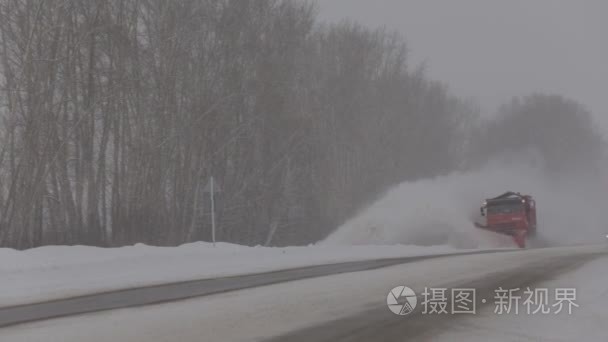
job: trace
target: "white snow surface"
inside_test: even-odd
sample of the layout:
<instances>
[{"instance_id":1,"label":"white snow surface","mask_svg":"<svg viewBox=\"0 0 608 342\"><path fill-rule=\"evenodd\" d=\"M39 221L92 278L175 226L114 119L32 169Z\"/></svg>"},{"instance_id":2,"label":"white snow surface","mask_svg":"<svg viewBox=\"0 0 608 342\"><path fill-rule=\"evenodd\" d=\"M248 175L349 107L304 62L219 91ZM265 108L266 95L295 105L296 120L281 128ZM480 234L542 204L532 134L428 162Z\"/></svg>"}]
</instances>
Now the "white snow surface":
<instances>
[{"instance_id":1,"label":"white snow surface","mask_svg":"<svg viewBox=\"0 0 608 342\"><path fill-rule=\"evenodd\" d=\"M79 341L179 342L200 341L253 341L284 334L308 327L364 312L372 308L384 307L387 293L395 286L406 285L419 292L425 287L449 287L469 280L492 276L498 267L506 272L516 270L530 262L547 262L556 257L580 253L595 253L605 246L540 249L511 253L499 253L431 259L363 272L356 272L283 283L158 305L109 311L38 322L0 329L0 339L13 342L30 341L64 342ZM559 341L574 340L601 341L602 330L588 331L584 329L599 329L606 321L608 302L605 287L608 275L604 272L607 259L603 258L579 270L554 280L563 286L581 286L581 316L574 320L564 317L565 326L557 327L563 321L552 321L553 317L548 317L547 325L535 327L533 322L517 321L524 326L518 329L516 323L505 326L504 317L492 318L488 327L494 334L480 335L479 341L495 340L487 337L510 328L515 332L551 330L540 336L553 337L562 332L566 334ZM484 322L462 327L471 330L469 335L444 336L446 341L465 340L477 331L484 332ZM538 341L515 335L503 339L511 341Z\"/></svg>"},{"instance_id":2,"label":"white snow surface","mask_svg":"<svg viewBox=\"0 0 608 342\"><path fill-rule=\"evenodd\" d=\"M439 336L434 337L434 341L467 341L471 342L502 341L608 341L608 329L605 324L608 320L608 266L608 256L590 262L570 272L563 274L555 279L537 284L532 289L548 289L551 293L556 289L576 289L576 297L574 302L578 307L572 306L572 312L568 313L567 304L561 313L555 314L557 308L552 308L549 314L536 313L530 315L521 304L518 314L512 313L500 315L494 313L495 306L491 305L486 307L475 316L465 318L455 324L450 325L450 330ZM534 302L532 312L535 310Z\"/></svg>"},{"instance_id":3,"label":"white snow surface","mask_svg":"<svg viewBox=\"0 0 608 342\"><path fill-rule=\"evenodd\" d=\"M315 246L278 248L262 247L249 247L224 243L212 244L200 242L174 247L155 247L139 245L117 248L101 248L81 246L51 246L22 251L0 248L0 307L31 303L121 289L200 279L265 272L306 266L362 260L455 252L453 248L446 246L423 247L398 245L388 246Z\"/></svg>"}]
</instances>

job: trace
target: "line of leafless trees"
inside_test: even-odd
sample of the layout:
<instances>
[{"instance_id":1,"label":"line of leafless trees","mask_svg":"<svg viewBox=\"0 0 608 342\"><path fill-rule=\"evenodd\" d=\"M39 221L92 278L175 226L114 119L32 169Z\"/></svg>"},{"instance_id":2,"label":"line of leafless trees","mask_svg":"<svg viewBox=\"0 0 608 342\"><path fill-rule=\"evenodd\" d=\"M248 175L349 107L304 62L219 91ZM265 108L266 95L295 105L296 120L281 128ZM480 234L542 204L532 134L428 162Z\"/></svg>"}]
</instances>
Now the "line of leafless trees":
<instances>
[{"instance_id":1,"label":"line of leafless trees","mask_svg":"<svg viewBox=\"0 0 608 342\"><path fill-rule=\"evenodd\" d=\"M390 185L401 181L436 175L461 168L473 139L471 133L476 111L473 105L450 96L445 86L427 79L423 69L409 67L406 46L399 35L380 29L372 30L350 22L329 25L317 23L315 3L293 0L49 0L0 0L0 241L0 245L23 249L48 244L81 244L112 246L141 242L158 245L172 245L210 238L209 205L204 186L213 175L223 191L217 194L218 239L245 244L298 244L316 241Z\"/></svg>"}]
</instances>

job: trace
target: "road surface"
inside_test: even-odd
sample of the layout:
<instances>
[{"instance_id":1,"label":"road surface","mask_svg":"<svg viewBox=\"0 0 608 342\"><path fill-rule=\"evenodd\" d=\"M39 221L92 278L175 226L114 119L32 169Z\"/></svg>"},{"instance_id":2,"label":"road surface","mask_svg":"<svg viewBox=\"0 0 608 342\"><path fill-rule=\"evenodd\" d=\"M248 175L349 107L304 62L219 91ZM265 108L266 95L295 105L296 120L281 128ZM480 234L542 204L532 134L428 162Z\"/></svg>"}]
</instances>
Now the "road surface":
<instances>
[{"instance_id":1,"label":"road surface","mask_svg":"<svg viewBox=\"0 0 608 342\"><path fill-rule=\"evenodd\" d=\"M490 251L478 251L382 259L321 265L247 275L198 280L122 290L32 304L0 308L0 327L53 318L107 310L124 308L155 304L203 296L284 282L351 272L358 272L434 258L476 254L507 252L512 250L505 249Z\"/></svg>"},{"instance_id":2,"label":"road surface","mask_svg":"<svg viewBox=\"0 0 608 342\"><path fill-rule=\"evenodd\" d=\"M223 292L176 302L66 317L10 326L0 329L0 340L15 341L83 341L94 342L111 340L132 342L209 341L356 341L381 340L385 341L430 340L452 329L465 319L455 315L437 316L422 315L419 311L405 317L392 315L385 304L388 290L399 285L411 286L418 294L425 287L471 287L477 289L477 299L491 298L491 292L498 287L509 288L531 286L566 274L593 260L606 259L608 249L604 245L572 247L432 258L428 259L414 258L392 266L377 266L364 271L343 273L337 275L308 277L297 281L284 281L265 286L259 283L253 288ZM481 310L484 304L478 303Z\"/></svg>"},{"instance_id":3,"label":"road surface","mask_svg":"<svg viewBox=\"0 0 608 342\"><path fill-rule=\"evenodd\" d=\"M269 341L287 341L294 342L325 341L346 342L379 340L384 341L434 341L436 336L457 325L459 317L469 317L454 315L424 315L419 305L418 310L407 316L397 316L383 307L374 308L351 317L336 320L269 339ZM572 270L587 262L605 254L583 254L558 257L547 262L533 262L523 267L505 272L497 270L493 276L477 279L457 284L458 288L476 288L476 300L478 309L486 305L494 305L494 291L500 287L507 289L523 289L553 278L564 272Z\"/></svg>"}]
</instances>

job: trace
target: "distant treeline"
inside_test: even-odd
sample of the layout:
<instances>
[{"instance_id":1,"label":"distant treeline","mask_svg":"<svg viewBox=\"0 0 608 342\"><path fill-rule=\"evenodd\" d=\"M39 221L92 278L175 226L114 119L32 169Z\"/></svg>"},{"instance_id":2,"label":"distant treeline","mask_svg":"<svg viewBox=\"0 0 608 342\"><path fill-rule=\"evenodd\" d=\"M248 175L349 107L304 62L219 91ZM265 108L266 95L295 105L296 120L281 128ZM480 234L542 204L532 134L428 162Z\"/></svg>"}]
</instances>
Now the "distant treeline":
<instances>
[{"instance_id":1,"label":"distant treeline","mask_svg":"<svg viewBox=\"0 0 608 342\"><path fill-rule=\"evenodd\" d=\"M217 195L218 240L247 244L306 244L320 239L391 185L470 167L505 148L537 147L550 163L562 163L572 154L577 164L595 160L604 142L593 129L589 115L580 105L556 96L533 95L504 106L500 119L484 123L473 103L450 96L445 85L427 79L423 67L409 66L406 46L400 35L347 22L329 25L316 22L316 4L306 1L166 0L0 0L0 245L23 249L48 244L80 244L115 246L140 242L157 245L173 245L210 238L209 203L205 185L213 175L222 190Z\"/></svg>"}]
</instances>

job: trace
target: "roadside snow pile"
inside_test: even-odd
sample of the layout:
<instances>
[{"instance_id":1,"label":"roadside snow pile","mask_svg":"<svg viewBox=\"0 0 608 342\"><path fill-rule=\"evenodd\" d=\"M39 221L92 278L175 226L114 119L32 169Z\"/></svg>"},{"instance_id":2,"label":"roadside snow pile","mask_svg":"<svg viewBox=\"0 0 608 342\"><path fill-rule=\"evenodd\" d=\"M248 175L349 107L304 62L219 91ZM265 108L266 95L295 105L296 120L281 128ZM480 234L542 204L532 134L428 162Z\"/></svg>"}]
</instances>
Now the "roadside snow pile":
<instances>
[{"instance_id":1,"label":"roadside snow pile","mask_svg":"<svg viewBox=\"0 0 608 342\"><path fill-rule=\"evenodd\" d=\"M22 251L0 248L0 307L45 301L113 290L175 282L264 272L315 265L372 259L446 253L455 251L447 246L423 247L397 245L393 246L365 246L351 247L317 246L280 248L252 247L221 243L214 248L211 244L199 242L175 247L155 247L140 245L117 248L100 248L80 246L51 246Z\"/></svg>"}]
</instances>

